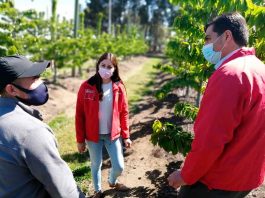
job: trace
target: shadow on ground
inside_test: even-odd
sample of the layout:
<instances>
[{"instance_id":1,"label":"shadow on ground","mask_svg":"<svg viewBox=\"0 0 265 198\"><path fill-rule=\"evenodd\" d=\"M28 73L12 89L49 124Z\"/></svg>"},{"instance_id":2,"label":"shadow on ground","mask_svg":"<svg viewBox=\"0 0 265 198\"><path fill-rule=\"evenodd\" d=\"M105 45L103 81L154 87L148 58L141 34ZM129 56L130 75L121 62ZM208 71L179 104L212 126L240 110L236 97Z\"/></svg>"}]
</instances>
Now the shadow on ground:
<instances>
[{"instance_id":1,"label":"shadow on ground","mask_svg":"<svg viewBox=\"0 0 265 198\"><path fill-rule=\"evenodd\" d=\"M145 93L148 94L142 96L143 100L137 103L137 112L133 111L129 117L138 116L143 111L148 111L149 113L148 117L145 117L145 121L141 121L134 123L130 125L130 131L134 131L133 132L130 137L132 141L146 136L152 134L152 125L157 116L154 115L158 115L159 120L162 122L169 122L181 125L191 124L182 118L177 116L173 113L167 113L167 115L159 114L160 109L173 109L175 104L179 101L184 99L187 100L186 96L181 95L178 91L176 92L170 93L162 100L157 100L154 96L155 91L151 92L150 91ZM152 86L148 85L150 89L156 90L169 80L175 77L160 71L157 75L156 79L152 82ZM103 148L103 155L104 161L101 169L110 168L111 164L106 149ZM126 150L125 152L125 158L126 156ZM192 99L192 97L188 99Z\"/></svg>"},{"instance_id":2,"label":"shadow on ground","mask_svg":"<svg viewBox=\"0 0 265 198\"><path fill-rule=\"evenodd\" d=\"M152 132L152 124L156 118L163 122L170 122L181 125L189 124L182 118L175 116L173 112L163 116L163 112L159 112L164 109L173 109L175 104L179 101L184 99L185 96L182 95L178 92L174 92L169 94L161 101L157 100L154 96L154 92L148 91L142 97L142 101L138 101L136 104L137 106L136 111L131 113L130 117L138 116L144 111L148 111L148 116L138 122L130 124L130 130L134 132L131 135L132 142L133 141L151 134ZM132 188L127 192L118 192L113 189L106 190L103 197L108 197L119 198L128 197L153 198L151 197L166 198L177 197L177 191L173 188L168 186L167 179L170 173L179 168L183 161L178 161L176 162L171 162L166 165L167 171L164 173L157 169L149 171L145 173L146 178L150 180L155 187L156 188L150 188L145 186L141 184L141 180L139 180L139 185ZM167 75L161 72L152 83L152 85L148 88L155 90L163 84L167 82L168 80L173 78L173 76ZM104 160L102 165L102 169L109 169L111 166L110 160L107 154L104 150Z\"/></svg>"},{"instance_id":3,"label":"shadow on ground","mask_svg":"<svg viewBox=\"0 0 265 198\"><path fill-rule=\"evenodd\" d=\"M159 198L172 198L177 196L177 191L174 189L168 186L167 179L170 173L177 169L175 168L180 168L182 161L178 161L176 162L172 162L167 165L167 172L163 175L161 175L161 171L157 170L147 171L146 174L147 177L155 187L157 189L153 189L139 185L139 186L132 188L129 191L125 192L118 192L112 189L111 189L104 191L104 196L113 197L113 198L134 197L138 197L143 198L147 197L150 198L154 197Z\"/></svg>"}]
</instances>

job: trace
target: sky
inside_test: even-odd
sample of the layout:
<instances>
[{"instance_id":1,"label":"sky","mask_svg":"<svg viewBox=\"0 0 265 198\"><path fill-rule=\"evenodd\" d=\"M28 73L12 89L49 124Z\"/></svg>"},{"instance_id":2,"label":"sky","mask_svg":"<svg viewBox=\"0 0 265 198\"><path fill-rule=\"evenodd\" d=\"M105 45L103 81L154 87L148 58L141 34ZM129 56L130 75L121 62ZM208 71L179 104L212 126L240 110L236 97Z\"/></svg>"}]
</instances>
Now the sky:
<instances>
[{"instance_id":1,"label":"sky","mask_svg":"<svg viewBox=\"0 0 265 198\"><path fill-rule=\"evenodd\" d=\"M14 0L15 4L15 8L21 11L27 10L30 9L34 9L40 12L45 12L45 16L46 18L50 18L51 14L51 1L53 0ZM61 20L64 17L69 20L74 18L74 16L75 0L57 0L57 14L59 14ZM81 6L83 9L86 5L85 0L79 0L79 4L81 4Z\"/></svg>"}]
</instances>

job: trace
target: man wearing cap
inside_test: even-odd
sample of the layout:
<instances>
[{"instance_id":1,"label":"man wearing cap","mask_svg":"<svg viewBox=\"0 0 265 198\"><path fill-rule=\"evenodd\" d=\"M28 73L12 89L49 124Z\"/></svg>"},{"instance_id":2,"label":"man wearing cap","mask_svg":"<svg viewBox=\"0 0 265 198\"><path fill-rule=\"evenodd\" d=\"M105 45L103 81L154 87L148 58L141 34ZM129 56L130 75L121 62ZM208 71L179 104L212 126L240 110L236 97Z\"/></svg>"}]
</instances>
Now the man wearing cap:
<instances>
[{"instance_id":1,"label":"man wearing cap","mask_svg":"<svg viewBox=\"0 0 265 198\"><path fill-rule=\"evenodd\" d=\"M54 197L60 197L75 198L84 196L77 186L70 169L67 165L61 158L58 151L56 141L52 131L48 126L41 121L41 117L37 110L32 109L29 105L42 105L47 102L49 96L47 86L40 80L40 75L51 63L47 61L33 63L23 56L17 55L13 56L8 56L0 58L0 197L5 198L24 197L31 198Z\"/></svg>"}]
</instances>

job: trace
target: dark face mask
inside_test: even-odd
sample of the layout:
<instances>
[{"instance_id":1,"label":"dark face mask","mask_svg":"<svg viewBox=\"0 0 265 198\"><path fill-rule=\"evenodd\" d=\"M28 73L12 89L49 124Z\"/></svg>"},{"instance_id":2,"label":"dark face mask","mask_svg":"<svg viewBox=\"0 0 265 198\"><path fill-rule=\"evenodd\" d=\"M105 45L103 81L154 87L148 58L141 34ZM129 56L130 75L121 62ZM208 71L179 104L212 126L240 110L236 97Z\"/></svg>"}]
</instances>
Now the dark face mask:
<instances>
[{"instance_id":1,"label":"dark face mask","mask_svg":"<svg viewBox=\"0 0 265 198\"><path fill-rule=\"evenodd\" d=\"M48 100L49 96L47 86L43 83L42 82L39 86L32 90L29 90L22 87L18 85L14 84L11 85L13 85L20 90L24 92L28 95L28 98L26 99L21 98L17 96L18 100L24 103L24 104L37 106L45 104Z\"/></svg>"}]
</instances>

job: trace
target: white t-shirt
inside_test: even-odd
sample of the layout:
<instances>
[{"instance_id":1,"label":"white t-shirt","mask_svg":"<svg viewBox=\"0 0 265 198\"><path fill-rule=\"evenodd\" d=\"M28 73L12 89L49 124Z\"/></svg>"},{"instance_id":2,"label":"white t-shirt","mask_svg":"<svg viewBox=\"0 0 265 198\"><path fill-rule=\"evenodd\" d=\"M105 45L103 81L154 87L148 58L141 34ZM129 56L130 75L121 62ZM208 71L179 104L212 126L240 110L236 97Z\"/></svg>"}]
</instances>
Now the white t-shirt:
<instances>
[{"instance_id":1,"label":"white t-shirt","mask_svg":"<svg viewBox=\"0 0 265 198\"><path fill-rule=\"evenodd\" d=\"M112 123L113 104L113 97L112 80L111 82L104 84L102 84L103 94L103 99L104 100L100 101L99 108L99 133L102 134L107 134L111 133Z\"/></svg>"}]
</instances>

